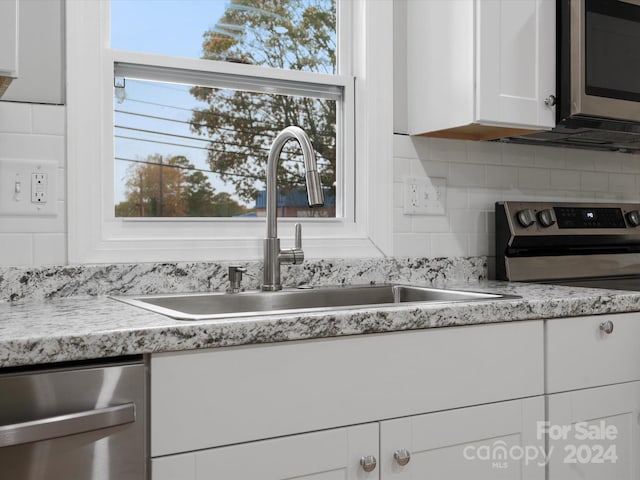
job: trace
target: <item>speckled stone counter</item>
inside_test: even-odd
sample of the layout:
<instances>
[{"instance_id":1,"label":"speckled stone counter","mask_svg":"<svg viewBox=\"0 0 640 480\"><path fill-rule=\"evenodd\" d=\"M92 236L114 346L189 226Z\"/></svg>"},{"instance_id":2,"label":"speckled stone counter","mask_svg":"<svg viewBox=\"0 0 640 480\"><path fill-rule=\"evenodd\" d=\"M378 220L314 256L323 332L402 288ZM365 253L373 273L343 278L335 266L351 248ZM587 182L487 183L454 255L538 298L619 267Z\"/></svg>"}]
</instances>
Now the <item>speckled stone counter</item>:
<instances>
[{"instance_id":1,"label":"speckled stone counter","mask_svg":"<svg viewBox=\"0 0 640 480\"><path fill-rule=\"evenodd\" d=\"M76 297L0 304L0 367L37 364L72 360L102 358L125 355L273 342L462 325L640 311L640 293L554 286L483 281L453 281L441 286L478 291L519 295L520 299L442 304L404 304L382 307L312 313L303 316L283 315L251 317L242 319L189 322L178 321L104 297Z\"/></svg>"}]
</instances>

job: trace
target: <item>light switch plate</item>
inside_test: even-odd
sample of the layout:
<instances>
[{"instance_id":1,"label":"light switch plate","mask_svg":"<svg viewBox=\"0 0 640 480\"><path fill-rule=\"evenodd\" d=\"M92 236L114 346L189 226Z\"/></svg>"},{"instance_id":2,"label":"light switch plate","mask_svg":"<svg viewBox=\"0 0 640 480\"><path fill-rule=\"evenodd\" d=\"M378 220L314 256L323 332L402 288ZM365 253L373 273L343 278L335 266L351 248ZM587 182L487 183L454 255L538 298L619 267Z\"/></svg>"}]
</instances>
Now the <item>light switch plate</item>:
<instances>
[{"instance_id":1,"label":"light switch plate","mask_svg":"<svg viewBox=\"0 0 640 480\"><path fill-rule=\"evenodd\" d=\"M0 216L55 216L57 203L57 162L49 160L17 159L0 159Z\"/></svg>"},{"instance_id":2,"label":"light switch plate","mask_svg":"<svg viewBox=\"0 0 640 480\"><path fill-rule=\"evenodd\" d=\"M404 213L411 215L446 215L446 179L433 177L405 177L404 182Z\"/></svg>"}]
</instances>

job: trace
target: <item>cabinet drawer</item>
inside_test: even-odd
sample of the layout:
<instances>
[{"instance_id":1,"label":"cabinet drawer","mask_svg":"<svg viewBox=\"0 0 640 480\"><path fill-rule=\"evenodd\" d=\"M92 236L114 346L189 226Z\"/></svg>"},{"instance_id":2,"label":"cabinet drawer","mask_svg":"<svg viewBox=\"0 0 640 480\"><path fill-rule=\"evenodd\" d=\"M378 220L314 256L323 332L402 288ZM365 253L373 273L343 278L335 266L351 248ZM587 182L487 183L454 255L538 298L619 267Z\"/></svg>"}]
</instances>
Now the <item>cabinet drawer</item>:
<instances>
[{"instance_id":1,"label":"cabinet drawer","mask_svg":"<svg viewBox=\"0 0 640 480\"><path fill-rule=\"evenodd\" d=\"M281 436L465 406L543 394L543 335L542 320L436 329L235 347L153 355L151 361L151 430L152 456L157 456Z\"/></svg>"},{"instance_id":2,"label":"cabinet drawer","mask_svg":"<svg viewBox=\"0 0 640 480\"><path fill-rule=\"evenodd\" d=\"M622 314L581 317L551 320L546 322L545 331L547 345L546 354L547 377L546 392L551 393L631 381L640 379L640 349L637 344L640 339L640 313L626 313ZM601 324L611 322L614 330L609 334L600 328Z\"/></svg>"}]
</instances>

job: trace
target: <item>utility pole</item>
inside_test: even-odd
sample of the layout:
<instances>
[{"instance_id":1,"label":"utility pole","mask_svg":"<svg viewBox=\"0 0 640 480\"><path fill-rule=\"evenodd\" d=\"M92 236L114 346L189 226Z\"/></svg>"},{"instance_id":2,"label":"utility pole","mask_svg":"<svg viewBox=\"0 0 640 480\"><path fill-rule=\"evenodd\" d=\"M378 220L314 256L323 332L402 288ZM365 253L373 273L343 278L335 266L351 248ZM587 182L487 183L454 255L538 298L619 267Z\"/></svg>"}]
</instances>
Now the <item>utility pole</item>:
<instances>
[{"instance_id":1,"label":"utility pole","mask_svg":"<svg viewBox=\"0 0 640 480\"><path fill-rule=\"evenodd\" d=\"M163 158L161 155L159 158L159 197L158 216L161 217L163 216Z\"/></svg>"}]
</instances>

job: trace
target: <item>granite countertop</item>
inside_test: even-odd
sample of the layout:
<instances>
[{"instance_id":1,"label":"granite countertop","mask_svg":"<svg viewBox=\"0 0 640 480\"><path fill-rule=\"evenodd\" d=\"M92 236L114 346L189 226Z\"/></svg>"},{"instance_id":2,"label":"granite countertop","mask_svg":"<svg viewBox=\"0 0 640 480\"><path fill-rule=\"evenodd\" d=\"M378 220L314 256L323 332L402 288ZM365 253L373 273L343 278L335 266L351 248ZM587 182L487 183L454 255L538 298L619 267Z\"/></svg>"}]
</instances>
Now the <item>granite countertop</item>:
<instances>
[{"instance_id":1,"label":"granite countertop","mask_svg":"<svg viewBox=\"0 0 640 480\"><path fill-rule=\"evenodd\" d=\"M0 304L0 367L16 366L127 355L295 340L451 326L640 311L640 293L619 291L491 281L452 283L443 286L451 288L518 295L520 299L496 300L442 304L408 304L296 315L268 315L227 320L195 321L179 321L113 300L105 296L58 298L54 299Z\"/></svg>"}]
</instances>

